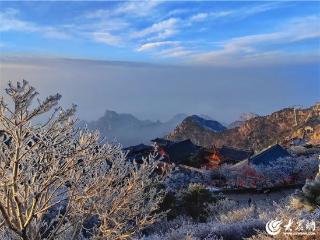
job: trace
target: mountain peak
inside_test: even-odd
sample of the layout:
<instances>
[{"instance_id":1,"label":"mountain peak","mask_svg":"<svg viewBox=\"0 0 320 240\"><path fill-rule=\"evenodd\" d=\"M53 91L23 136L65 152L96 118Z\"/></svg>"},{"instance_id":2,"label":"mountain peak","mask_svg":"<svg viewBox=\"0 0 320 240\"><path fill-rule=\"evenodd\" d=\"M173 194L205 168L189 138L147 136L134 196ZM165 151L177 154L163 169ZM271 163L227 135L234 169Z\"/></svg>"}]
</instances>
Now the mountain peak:
<instances>
[{"instance_id":1,"label":"mountain peak","mask_svg":"<svg viewBox=\"0 0 320 240\"><path fill-rule=\"evenodd\" d=\"M141 120L131 114L127 113L119 113L115 111L111 110L106 110L103 116L95 121L89 122L87 124L89 129L94 130L98 129L103 137L104 137L109 141L114 141L114 139L120 143L125 146L136 145L142 143L149 143L150 140L159 137L163 137L175 128L185 118L185 114L179 114L174 116L173 118L166 122L146 120Z\"/></svg>"},{"instance_id":2,"label":"mountain peak","mask_svg":"<svg viewBox=\"0 0 320 240\"><path fill-rule=\"evenodd\" d=\"M320 110L316 105L309 108L301 109L286 108L275 112L269 115L257 117L252 117L256 115L249 114L250 119L243 122L240 126L222 131L215 132L207 128L199 127L198 122L202 123L201 117L193 115L187 118L172 132L168 136L168 140L177 140L190 139L195 143L201 146L207 147L228 145L228 146L247 149L261 150L267 146L272 145L278 142L285 144L286 141L297 137L307 139L314 142L318 142L319 140L318 136L320 120L319 118ZM305 129L310 129L308 134Z\"/></svg>"},{"instance_id":3,"label":"mountain peak","mask_svg":"<svg viewBox=\"0 0 320 240\"><path fill-rule=\"evenodd\" d=\"M199 125L199 126L214 132L218 132L222 131L226 129L226 127L222 125L222 124L217 121L213 120L209 120L201 117L197 115L191 115L191 116L185 119L186 120L190 119L190 120Z\"/></svg>"},{"instance_id":4,"label":"mountain peak","mask_svg":"<svg viewBox=\"0 0 320 240\"><path fill-rule=\"evenodd\" d=\"M250 112L248 113L242 113L240 116L240 121L246 121L259 116L260 115Z\"/></svg>"},{"instance_id":5,"label":"mountain peak","mask_svg":"<svg viewBox=\"0 0 320 240\"><path fill-rule=\"evenodd\" d=\"M237 120L228 125L228 128L231 129L233 128L242 126L245 122L249 120L259 116L260 115L258 115L254 113L251 112L247 113L242 113L239 118L239 120Z\"/></svg>"}]
</instances>

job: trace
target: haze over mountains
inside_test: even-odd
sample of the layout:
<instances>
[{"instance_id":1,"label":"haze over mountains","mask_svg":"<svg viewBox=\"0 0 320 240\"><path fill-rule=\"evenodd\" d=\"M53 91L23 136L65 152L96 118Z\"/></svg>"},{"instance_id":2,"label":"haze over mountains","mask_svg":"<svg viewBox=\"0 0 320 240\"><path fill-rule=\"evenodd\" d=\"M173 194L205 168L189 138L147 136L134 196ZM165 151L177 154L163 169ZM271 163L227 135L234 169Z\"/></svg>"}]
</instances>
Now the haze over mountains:
<instances>
[{"instance_id":1,"label":"haze over mountains","mask_svg":"<svg viewBox=\"0 0 320 240\"><path fill-rule=\"evenodd\" d=\"M174 130L178 125L184 121L189 121L198 126L213 132L218 132L227 129L224 125L208 116L203 114L189 116L183 113L177 114L168 120L163 122L161 121L141 120L131 114L125 113L117 113L116 111L106 110L103 116L95 121L87 122L82 122L81 125L86 124L90 130L99 130L101 135L109 141L115 141L120 143L124 146L129 146L142 143L149 144L152 139L159 137L164 137Z\"/></svg>"},{"instance_id":2,"label":"haze over mountains","mask_svg":"<svg viewBox=\"0 0 320 240\"><path fill-rule=\"evenodd\" d=\"M79 126L83 126L86 124L89 129L94 130L99 130L100 134L110 142L116 141L126 147L142 143L149 144L151 140L158 137L163 138L170 134L177 126L188 124L186 125L192 124L192 128L196 131L197 128L205 129L210 132L218 132L226 130L227 128L239 126L243 124L245 120L257 115L252 113L243 113L238 120L229 125L221 123L204 114L194 115L189 116L183 113L177 114L168 120L163 122L161 121L141 120L133 115L128 113L117 113L116 111L106 110L103 116L95 121L86 122L82 121Z\"/></svg>"},{"instance_id":3,"label":"haze over mountains","mask_svg":"<svg viewBox=\"0 0 320 240\"><path fill-rule=\"evenodd\" d=\"M101 135L109 141L115 141L120 143L124 146L128 146L143 143L150 143L150 139L151 140L157 137L163 137L173 130L183 119L188 116L184 114L178 114L173 117L167 121L164 122L147 120L141 120L137 118L131 114L125 113L118 113L114 111L107 110L103 116L96 121L88 122L86 123L89 129L94 130L99 130Z\"/></svg>"},{"instance_id":4,"label":"haze over mountains","mask_svg":"<svg viewBox=\"0 0 320 240\"><path fill-rule=\"evenodd\" d=\"M304 139L308 138L311 142L316 142L320 140L320 104L316 104L306 109L301 108L297 109L293 108L285 108L265 116L260 116L252 117L243 122L241 126L227 129L223 131L217 132L209 131L208 129L195 124L187 119L186 119L180 124L168 135L168 139L173 140L182 140L189 139L195 144L206 147L210 147L214 145L218 147L225 145L245 149L261 150L262 149L276 143L284 143L288 140L297 138L300 139Z\"/></svg>"},{"instance_id":5,"label":"haze over mountains","mask_svg":"<svg viewBox=\"0 0 320 240\"><path fill-rule=\"evenodd\" d=\"M177 114L167 121L162 121L141 120L131 114L125 113L118 113L114 111L107 110L103 116L95 121L85 122L90 130L99 130L102 136L106 138L109 142L119 142L125 147L139 144L141 143L150 144L150 140L157 138L166 138L177 141L189 139L195 144L200 146L209 147L213 145L219 146L226 145L246 149L253 149L258 150L268 146L277 142L282 143L286 138L303 137L304 127L312 127L317 134L320 123L320 109L318 104L305 109L286 108L264 116L259 116L253 113L246 113L241 115L238 120L226 126L219 122L205 115L195 115Z\"/></svg>"}]
</instances>

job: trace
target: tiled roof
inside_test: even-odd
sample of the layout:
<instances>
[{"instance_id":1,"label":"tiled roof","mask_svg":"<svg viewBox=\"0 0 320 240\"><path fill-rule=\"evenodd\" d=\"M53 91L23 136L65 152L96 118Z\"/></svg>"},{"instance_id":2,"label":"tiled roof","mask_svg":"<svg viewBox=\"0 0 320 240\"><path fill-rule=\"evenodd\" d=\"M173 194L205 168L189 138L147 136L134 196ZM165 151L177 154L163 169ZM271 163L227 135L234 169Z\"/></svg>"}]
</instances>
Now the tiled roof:
<instances>
[{"instance_id":1,"label":"tiled roof","mask_svg":"<svg viewBox=\"0 0 320 240\"><path fill-rule=\"evenodd\" d=\"M270 163L275 161L279 158L283 157L287 157L291 156L288 152L288 151L283 148L278 144L276 144L251 157L250 156L249 163L257 165L263 164L266 165L270 164Z\"/></svg>"},{"instance_id":2,"label":"tiled roof","mask_svg":"<svg viewBox=\"0 0 320 240\"><path fill-rule=\"evenodd\" d=\"M231 147L223 146L223 147L219 149L219 152L226 160L239 161L249 158L252 153L251 151L248 151L235 148Z\"/></svg>"}]
</instances>

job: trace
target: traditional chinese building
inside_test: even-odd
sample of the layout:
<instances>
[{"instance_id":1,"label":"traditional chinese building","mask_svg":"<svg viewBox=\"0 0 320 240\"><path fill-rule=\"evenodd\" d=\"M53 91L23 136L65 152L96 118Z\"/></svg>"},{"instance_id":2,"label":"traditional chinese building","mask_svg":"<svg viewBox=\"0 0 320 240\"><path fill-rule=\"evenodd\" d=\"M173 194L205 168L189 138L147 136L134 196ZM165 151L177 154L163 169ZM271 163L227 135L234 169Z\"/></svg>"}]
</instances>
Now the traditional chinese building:
<instances>
[{"instance_id":1,"label":"traditional chinese building","mask_svg":"<svg viewBox=\"0 0 320 240\"><path fill-rule=\"evenodd\" d=\"M249 164L259 165L263 164L264 165L268 165L276 161L277 159L291 156L289 152L278 144L276 144L272 146L263 150L257 154L254 155L249 158Z\"/></svg>"},{"instance_id":2,"label":"traditional chinese building","mask_svg":"<svg viewBox=\"0 0 320 240\"><path fill-rule=\"evenodd\" d=\"M213 169L217 168L222 164L226 163L231 164L235 164L245 159L248 159L253 153L252 151L246 150L242 150L237 148L225 146L220 147L222 148L211 147L213 148L204 150L204 154L203 154L206 161L205 162L204 167L209 169Z\"/></svg>"}]
</instances>

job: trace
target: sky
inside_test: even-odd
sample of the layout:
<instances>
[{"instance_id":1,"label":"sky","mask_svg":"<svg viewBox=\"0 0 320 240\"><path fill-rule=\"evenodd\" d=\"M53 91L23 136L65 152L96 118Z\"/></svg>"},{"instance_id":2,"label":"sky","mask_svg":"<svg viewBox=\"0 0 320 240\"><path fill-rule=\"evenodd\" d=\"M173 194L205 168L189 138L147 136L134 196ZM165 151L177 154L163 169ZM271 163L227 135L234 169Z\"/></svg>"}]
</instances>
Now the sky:
<instances>
[{"instance_id":1,"label":"sky","mask_svg":"<svg viewBox=\"0 0 320 240\"><path fill-rule=\"evenodd\" d=\"M229 122L238 118L242 112L253 112L264 115L288 106L308 106L320 100L320 2L295 2L287 1L273 2L261 1L257 2L199 1L110 1L28 2L0 2L0 89L2 93L7 81L17 81L24 78L36 87L43 97L57 91L63 94L62 104L67 106L75 102L79 107L79 118L90 120L98 118L107 109L135 114L139 118L165 120L178 113L194 114L205 114L224 122Z\"/></svg>"}]
</instances>

